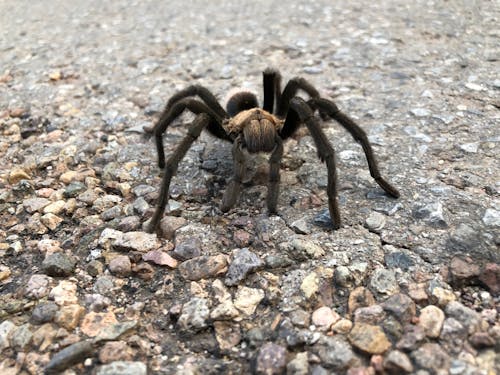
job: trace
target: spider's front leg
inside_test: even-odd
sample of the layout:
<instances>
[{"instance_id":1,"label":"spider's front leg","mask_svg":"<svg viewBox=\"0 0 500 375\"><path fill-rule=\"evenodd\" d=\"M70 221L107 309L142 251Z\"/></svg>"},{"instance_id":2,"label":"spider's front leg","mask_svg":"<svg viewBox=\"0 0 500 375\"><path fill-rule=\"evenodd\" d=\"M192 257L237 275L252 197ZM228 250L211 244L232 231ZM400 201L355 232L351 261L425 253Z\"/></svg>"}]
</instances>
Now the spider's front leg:
<instances>
[{"instance_id":1,"label":"spider's front leg","mask_svg":"<svg viewBox=\"0 0 500 375\"><path fill-rule=\"evenodd\" d=\"M325 113L330 117L340 123L362 147L364 151L368 164L370 173L372 177L385 192L392 197L397 198L400 196L400 192L382 177L376 161L375 156L366 134L361 127L356 124L353 120L339 110L335 104L331 101L323 98L313 98L307 102L312 108L317 109Z\"/></svg>"},{"instance_id":2,"label":"spider's front leg","mask_svg":"<svg viewBox=\"0 0 500 375\"><path fill-rule=\"evenodd\" d=\"M280 165L284 150L282 140L277 134L275 138L276 145L270 157L269 162L270 169L269 170L269 181L268 188L267 203L269 214L274 214L278 211L276 210L277 205L279 193L280 171Z\"/></svg>"},{"instance_id":3,"label":"spider's front leg","mask_svg":"<svg viewBox=\"0 0 500 375\"><path fill-rule=\"evenodd\" d=\"M163 145L163 134L171 122L178 117L187 109L196 114L204 113L210 116L209 126L209 130L216 127L222 129L219 131L227 137L227 135L220 124L222 123L222 118L205 104L197 100L189 98L184 98L174 103L171 107L166 109L162 114L159 120L153 129L155 137L156 145L158 156L158 165L161 170L165 167L165 157Z\"/></svg>"},{"instance_id":4,"label":"spider's front leg","mask_svg":"<svg viewBox=\"0 0 500 375\"><path fill-rule=\"evenodd\" d=\"M199 113L189 128L188 133L174 151L165 164L163 177L160 192L158 197L157 206L152 218L148 226L147 231L151 233L155 232L163 215L166 206L168 202L169 194L169 189L172 177L174 176L177 171L179 163L184 157L194 141L198 138L205 127L207 127L211 120L211 117L205 113Z\"/></svg>"},{"instance_id":5,"label":"spider's front leg","mask_svg":"<svg viewBox=\"0 0 500 375\"><path fill-rule=\"evenodd\" d=\"M229 183L223 196L221 207L221 212L228 212L235 204L239 196L244 176L245 170L245 155L242 148L242 137L240 134L235 140L233 144L232 153L233 157L234 167L233 177Z\"/></svg>"},{"instance_id":6,"label":"spider's front leg","mask_svg":"<svg viewBox=\"0 0 500 375\"><path fill-rule=\"evenodd\" d=\"M320 160L326 163L328 175L327 188L327 192L330 216L332 220L334 229L340 229L341 222L337 198L337 177L335 161L335 155L334 150L322 129L310 106L302 98L296 97L290 100L290 110L285 121L284 129L291 128L297 128L296 124L291 124L291 122L297 122L304 123L307 127L315 143Z\"/></svg>"}]
</instances>

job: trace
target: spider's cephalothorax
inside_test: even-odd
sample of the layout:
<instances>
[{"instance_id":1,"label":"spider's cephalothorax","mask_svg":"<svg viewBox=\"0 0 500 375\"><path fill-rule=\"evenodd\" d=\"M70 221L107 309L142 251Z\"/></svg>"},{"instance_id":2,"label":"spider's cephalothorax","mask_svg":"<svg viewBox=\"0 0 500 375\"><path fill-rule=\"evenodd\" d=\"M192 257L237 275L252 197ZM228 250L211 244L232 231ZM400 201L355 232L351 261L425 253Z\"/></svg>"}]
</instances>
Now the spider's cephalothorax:
<instances>
[{"instance_id":1,"label":"spider's cephalothorax","mask_svg":"<svg viewBox=\"0 0 500 375\"><path fill-rule=\"evenodd\" d=\"M164 174L156 210L148 226L148 231L153 232L157 229L167 203L171 179L176 172L179 163L204 129L219 138L233 143L234 175L223 196L221 210L226 213L233 207L238 198L245 171L245 150L251 153L263 152L271 153L269 160L270 165L267 204L269 213L275 213L278 199L280 173L280 163L283 156L283 140L290 138L303 123L307 127L316 145L320 160L326 163L328 174L327 192L330 215L335 229L340 228L340 217L337 200L336 168L333 148L320 126L319 119L314 112L319 111L322 118L331 117L342 125L362 146L366 156L371 176L388 195L398 198L400 192L381 177L371 146L365 133L354 121L340 111L332 101L321 97L316 89L308 82L302 78L292 78L281 92L281 76L277 70L267 69L263 75L264 92L263 107L259 108L256 96L248 92L241 92L234 95L229 99L225 111L221 106L213 94L204 87L197 85L190 86L171 97L155 126L150 130L155 136L158 155L158 163ZM188 133L167 161L165 159L162 137L169 124L186 109L197 115L189 128ZM307 100L296 95L300 89L308 96Z\"/></svg>"},{"instance_id":2,"label":"spider's cephalothorax","mask_svg":"<svg viewBox=\"0 0 500 375\"><path fill-rule=\"evenodd\" d=\"M258 108L251 108L238 113L233 117L225 120L222 125L228 134L236 138L239 134L243 134L242 146L247 149L249 153L266 152L271 152L274 148L276 144L276 139L283 125L283 121L265 110Z\"/></svg>"}]
</instances>

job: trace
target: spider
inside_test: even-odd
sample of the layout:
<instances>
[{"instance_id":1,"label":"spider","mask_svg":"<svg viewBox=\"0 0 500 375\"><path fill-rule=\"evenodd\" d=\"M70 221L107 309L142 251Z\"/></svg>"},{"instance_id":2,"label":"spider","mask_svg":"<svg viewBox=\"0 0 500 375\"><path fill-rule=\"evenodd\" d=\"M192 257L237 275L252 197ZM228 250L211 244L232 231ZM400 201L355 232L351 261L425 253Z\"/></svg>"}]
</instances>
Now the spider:
<instances>
[{"instance_id":1,"label":"spider","mask_svg":"<svg viewBox=\"0 0 500 375\"><path fill-rule=\"evenodd\" d=\"M399 191L381 177L371 146L365 133L353 120L339 110L333 101L321 97L316 89L304 78L298 77L289 80L282 92L281 87L281 74L276 70L268 68L263 73L263 105L261 109L254 93L244 91L239 92L230 97L224 110L215 97L208 89L199 85L192 85L178 92L171 97L156 124L146 131L154 134L158 156L158 165L164 172L156 209L147 228L148 233L155 232L163 215L168 199L171 180L177 170L179 163L204 129L214 136L233 143L232 152L234 164L233 176L222 198L221 211L226 213L235 205L240 192L245 170L245 150L249 153L270 153L267 204L269 214L275 214L278 200L280 175L280 163L283 156L283 142L292 136L303 123L307 127L315 143L319 159L326 164L328 174L327 191L329 211L334 230L340 228L341 222L337 199L337 177L334 150L322 129L316 111L323 120L330 117L342 125L362 147L366 156L371 176L388 195L395 198L399 197ZM169 125L187 109L197 115L189 127L186 135L166 162L162 137ZM309 95L307 100L297 96L299 89Z\"/></svg>"}]
</instances>

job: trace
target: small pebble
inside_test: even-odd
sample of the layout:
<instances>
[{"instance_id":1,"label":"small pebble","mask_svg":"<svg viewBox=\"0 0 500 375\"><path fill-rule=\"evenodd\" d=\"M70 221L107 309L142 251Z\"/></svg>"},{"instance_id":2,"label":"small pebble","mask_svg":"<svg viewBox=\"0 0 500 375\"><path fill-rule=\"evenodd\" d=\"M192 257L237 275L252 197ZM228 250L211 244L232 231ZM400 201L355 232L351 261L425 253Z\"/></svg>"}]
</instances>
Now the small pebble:
<instances>
[{"instance_id":1,"label":"small pebble","mask_svg":"<svg viewBox=\"0 0 500 375\"><path fill-rule=\"evenodd\" d=\"M118 276L127 276L131 273L132 267L132 265L129 257L125 255L121 255L117 256L111 260L108 266L111 273Z\"/></svg>"},{"instance_id":2,"label":"small pebble","mask_svg":"<svg viewBox=\"0 0 500 375\"><path fill-rule=\"evenodd\" d=\"M233 258L226 273L225 284L229 286L233 286L239 283L248 276L247 275L262 267L264 264L262 260L256 254L252 252L247 248L235 250L233 254Z\"/></svg>"},{"instance_id":3,"label":"small pebble","mask_svg":"<svg viewBox=\"0 0 500 375\"><path fill-rule=\"evenodd\" d=\"M47 254L47 255L42 263L42 270L46 275L54 277L65 277L69 276L73 274L76 266L76 260L74 257L61 252L55 252L57 253Z\"/></svg>"},{"instance_id":4,"label":"small pebble","mask_svg":"<svg viewBox=\"0 0 500 375\"><path fill-rule=\"evenodd\" d=\"M372 212L368 217L365 222L366 227L371 231L375 233L380 233L380 231L384 228L386 221L385 215L382 214L377 212Z\"/></svg>"},{"instance_id":5,"label":"small pebble","mask_svg":"<svg viewBox=\"0 0 500 375\"><path fill-rule=\"evenodd\" d=\"M255 365L255 373L264 375L273 374L280 374L284 372L286 367L286 362L287 353L286 348L276 344L272 343L266 343L259 349L256 360Z\"/></svg>"},{"instance_id":6,"label":"small pebble","mask_svg":"<svg viewBox=\"0 0 500 375\"><path fill-rule=\"evenodd\" d=\"M192 330L197 331L203 329L208 326L208 320L210 313L208 300L201 298L195 297L183 305L181 313L177 322L180 329L186 331L190 331Z\"/></svg>"},{"instance_id":7,"label":"small pebble","mask_svg":"<svg viewBox=\"0 0 500 375\"><path fill-rule=\"evenodd\" d=\"M427 336L431 338L435 338L439 337L445 318L445 314L441 309L437 307L432 305L428 305L420 311L419 321L418 325L422 327Z\"/></svg>"},{"instance_id":8,"label":"small pebble","mask_svg":"<svg viewBox=\"0 0 500 375\"><path fill-rule=\"evenodd\" d=\"M327 306L324 306L317 309L312 313L312 317L311 319L312 323L316 326L319 331L325 332L329 330L334 323L341 319L340 315Z\"/></svg>"},{"instance_id":9,"label":"small pebble","mask_svg":"<svg viewBox=\"0 0 500 375\"><path fill-rule=\"evenodd\" d=\"M348 337L352 345L361 350L370 354L381 354L388 350L391 346L390 342L387 338L384 332L380 327L364 323L355 323Z\"/></svg>"}]
</instances>

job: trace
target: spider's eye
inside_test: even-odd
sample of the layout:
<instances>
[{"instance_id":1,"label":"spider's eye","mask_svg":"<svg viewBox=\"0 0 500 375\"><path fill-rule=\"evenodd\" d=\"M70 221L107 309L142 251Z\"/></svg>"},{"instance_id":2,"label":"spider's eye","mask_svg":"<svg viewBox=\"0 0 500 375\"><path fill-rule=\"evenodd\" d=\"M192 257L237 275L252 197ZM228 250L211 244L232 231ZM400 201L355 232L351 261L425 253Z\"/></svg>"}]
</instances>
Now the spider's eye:
<instances>
[{"instance_id":1,"label":"spider's eye","mask_svg":"<svg viewBox=\"0 0 500 375\"><path fill-rule=\"evenodd\" d=\"M228 114L232 117L242 111L258 107L258 102L256 97L254 93L248 92L240 92L230 97L227 103L226 107Z\"/></svg>"}]
</instances>

